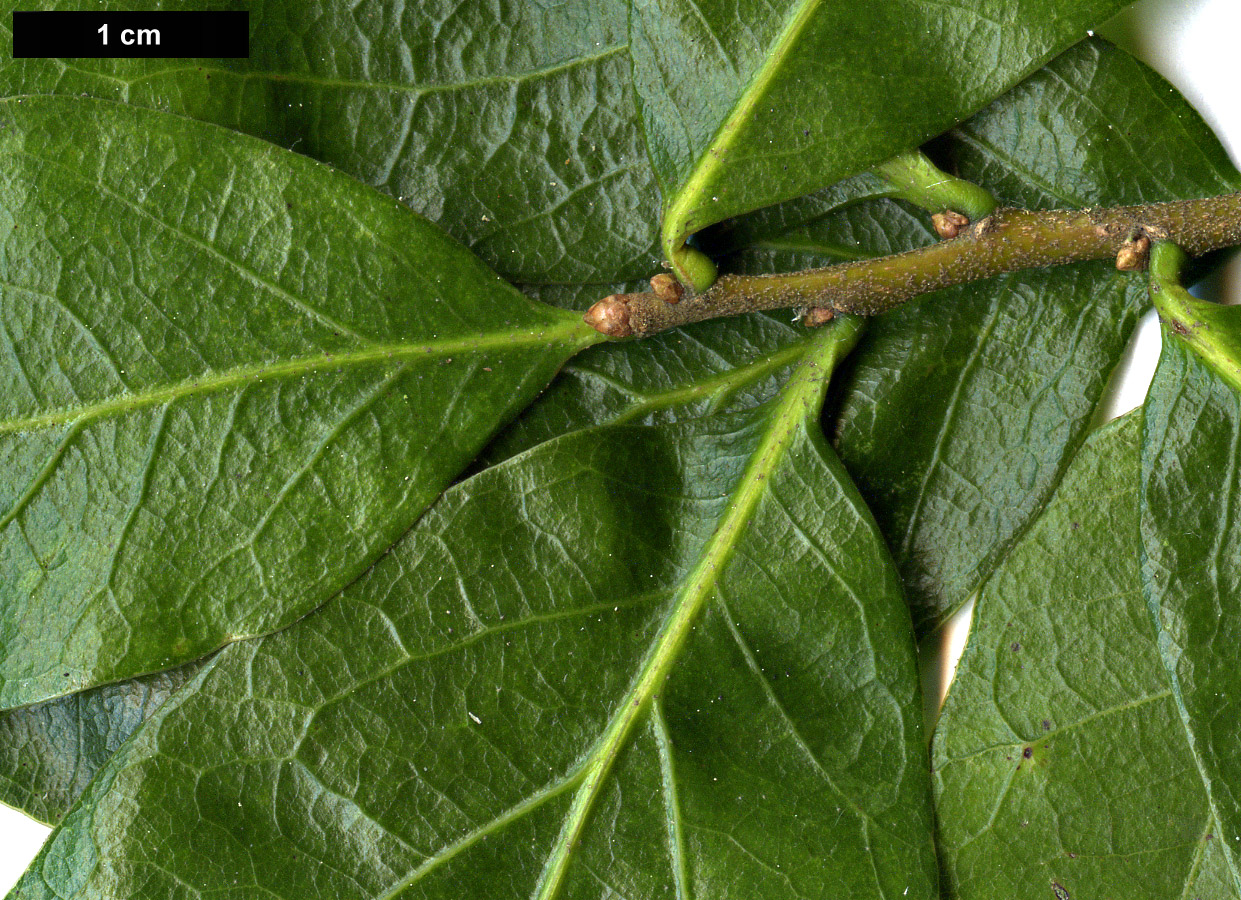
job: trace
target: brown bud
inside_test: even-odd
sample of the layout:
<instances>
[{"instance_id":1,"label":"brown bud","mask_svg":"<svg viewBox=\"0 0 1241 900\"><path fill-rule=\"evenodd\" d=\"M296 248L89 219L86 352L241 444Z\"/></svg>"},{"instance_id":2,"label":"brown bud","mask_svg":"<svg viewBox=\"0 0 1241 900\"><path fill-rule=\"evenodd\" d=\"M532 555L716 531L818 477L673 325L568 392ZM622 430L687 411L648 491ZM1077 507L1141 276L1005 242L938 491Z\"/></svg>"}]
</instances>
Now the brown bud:
<instances>
[{"instance_id":1,"label":"brown bud","mask_svg":"<svg viewBox=\"0 0 1241 900\"><path fill-rule=\"evenodd\" d=\"M970 224L969 218L962 214L953 210L948 210L933 214L932 220L935 231L942 239L950 239L959 235L961 231Z\"/></svg>"},{"instance_id":2,"label":"brown bud","mask_svg":"<svg viewBox=\"0 0 1241 900\"><path fill-rule=\"evenodd\" d=\"M614 294L604 298L590 307L582 319L594 329L605 335L618 338L631 336L633 332L629 322L628 306L622 295Z\"/></svg>"},{"instance_id":3,"label":"brown bud","mask_svg":"<svg viewBox=\"0 0 1241 900\"><path fill-rule=\"evenodd\" d=\"M684 287L673 275L662 273L656 275L649 280L653 293L666 303L674 304L680 301L684 292Z\"/></svg>"},{"instance_id":4,"label":"brown bud","mask_svg":"<svg viewBox=\"0 0 1241 900\"><path fill-rule=\"evenodd\" d=\"M802 319L803 324L807 327L819 327L831 321L835 316L835 312L832 308L824 307L818 307L807 310Z\"/></svg>"},{"instance_id":5,"label":"brown bud","mask_svg":"<svg viewBox=\"0 0 1241 900\"><path fill-rule=\"evenodd\" d=\"M1123 271L1131 271L1144 269L1147 264L1151 242L1147 236L1141 235L1123 242L1116 256L1116 269Z\"/></svg>"}]
</instances>

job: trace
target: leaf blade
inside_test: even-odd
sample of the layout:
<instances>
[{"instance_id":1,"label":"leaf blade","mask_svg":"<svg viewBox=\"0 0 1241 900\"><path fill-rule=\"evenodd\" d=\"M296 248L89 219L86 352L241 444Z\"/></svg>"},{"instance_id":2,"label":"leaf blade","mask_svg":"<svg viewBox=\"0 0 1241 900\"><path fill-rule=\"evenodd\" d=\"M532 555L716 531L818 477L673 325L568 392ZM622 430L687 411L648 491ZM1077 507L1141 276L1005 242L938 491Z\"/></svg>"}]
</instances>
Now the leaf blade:
<instances>
[{"instance_id":1,"label":"leaf blade","mask_svg":"<svg viewBox=\"0 0 1241 900\"><path fill-rule=\"evenodd\" d=\"M1160 655L1210 808L1221 835L1221 855L1232 894L1241 895L1241 861L1232 840L1241 826L1241 806L1230 782L1236 767L1228 744L1235 739L1234 701L1224 693L1233 674L1212 649L1236 627L1234 569L1226 560L1235 556L1237 537L1235 528L1237 439L1241 402L1230 376L1235 374L1236 358L1223 375L1193 351L1193 345L1165 329L1163 350L1147 403L1147 421L1141 443L1141 587L1157 633ZM1210 320L1211 334L1234 346L1241 332L1241 322L1226 308L1217 308Z\"/></svg>"},{"instance_id":2,"label":"leaf blade","mask_svg":"<svg viewBox=\"0 0 1241 900\"><path fill-rule=\"evenodd\" d=\"M1119 10L1123 3L1062 4L977 2L958 6L950 18L914 2L868 7L814 0L788 0L771 7L644 0L635 4L631 27L635 80L653 164L663 185L665 200L664 251L675 256L688 235L718 221L829 185L919 144L977 110L1071 44L1087 27ZM1006 32L996 22L1014 22L1018 27Z\"/></svg>"},{"instance_id":3,"label":"leaf blade","mask_svg":"<svg viewBox=\"0 0 1241 900\"><path fill-rule=\"evenodd\" d=\"M346 171L441 224L509 280L530 282L611 281L648 275L658 266L657 187L645 156L628 76L627 11L623 1L454 6L450 4L347 9L336 3L263 0L246 4L251 20L251 56L244 60L10 60L0 66L0 95L55 93L92 96L181 113L270 140ZM131 8L219 8L219 3L155 1ZM45 8L85 9L81 0L58 0ZM0 4L5 30L15 3Z\"/></svg>"},{"instance_id":4,"label":"leaf blade","mask_svg":"<svg viewBox=\"0 0 1241 900\"><path fill-rule=\"evenodd\" d=\"M196 674L201 665L193 662L183 667L0 713L0 801L46 824L53 825L63 817L106 761L172 694Z\"/></svg>"},{"instance_id":5,"label":"leaf blade","mask_svg":"<svg viewBox=\"0 0 1241 900\"><path fill-rule=\"evenodd\" d=\"M834 890L853 896L933 896L935 879L912 640L896 580L873 527L816 427L822 371L807 364L790 391L763 410L668 426L602 428L549 442L454 487L411 535L336 603L276 636L231 647L122 749L61 826L15 896L161 893L178 878L200 885L236 878L243 889L263 890L278 869L284 891L340 892L372 897L522 896L580 896L609 888L623 895L674 894L678 884L709 896L792 896ZM206 835L213 854L184 856L175 837L159 846L138 840L150 817ZM789 589L809 575L827 576L827 595ZM841 716L870 716L865 737L840 727ZM863 561L861 571L835 571L822 554ZM183 802L196 804L206 820L191 825L174 812ZM821 335L814 359L822 367L838 349ZM218 726L233 739L206 742L195 731ZM230 696L249 678L253 703ZM720 526L750 518L743 535ZM827 506L804 502L811 486Z\"/></svg>"},{"instance_id":6,"label":"leaf blade","mask_svg":"<svg viewBox=\"0 0 1241 900\"><path fill-rule=\"evenodd\" d=\"M834 445L873 509L900 568L920 630L932 630L972 594L1010 549L1050 496L1084 437L1147 298L1144 281L1101 263L1027 272L935 294L875 320L831 388L827 415ZM1008 203L1036 208L1153 202L1172 192L1187 197L1230 191L1241 184L1222 147L1195 111L1152 70L1098 38L1081 43L933 146L934 153ZM646 404L717 387L729 367L751 372L793 348L797 330L760 317L742 317L630 345L593 348L500 439L496 452L510 452L571 429L632 414L660 420L704 414L708 392L677 408ZM825 265L847 258L892 254L934 241L926 213L885 197L892 189L869 175L722 224L701 234L701 246L727 270L755 274ZM748 403L771 388L761 379L744 387L735 400ZM742 333L744 355L727 342L733 329Z\"/></svg>"},{"instance_id":7,"label":"leaf blade","mask_svg":"<svg viewBox=\"0 0 1241 900\"><path fill-rule=\"evenodd\" d=\"M1046 510L982 590L974 627L935 738L936 791L945 867L954 897L1046 897L1049 879L1073 896L1119 891L1133 897L1238 896L1236 885L1218 891L1220 876L1227 880L1228 840L1216 821L1175 701L1143 595L1138 566L1141 414L1135 413L1091 435Z\"/></svg>"},{"instance_id":8,"label":"leaf blade","mask_svg":"<svg viewBox=\"0 0 1241 900\"><path fill-rule=\"evenodd\" d=\"M524 299L433 227L351 180L295 155L202 123L106 102L48 97L2 101L6 250L0 446L6 476L0 499L6 596L1 623L0 706L16 706L182 663L235 638L281 628L338 591L398 536L497 427L533 396L573 351L595 340L574 318ZM458 402L467 391L479 402L467 407ZM82 235L78 222L99 223Z\"/></svg>"},{"instance_id":9,"label":"leaf blade","mask_svg":"<svg viewBox=\"0 0 1241 900\"><path fill-rule=\"evenodd\" d=\"M854 394L842 396L835 441L864 495L874 504L921 624L931 628L964 603L1005 555L1053 491L1084 438L1110 375L1147 300L1145 282L1102 263L1025 273L927 298L877 321L857 354L857 370L840 381ZM940 145L962 176L985 185L1006 203L1032 208L1132 204L1231 192L1241 183L1222 146L1191 106L1151 69L1103 40L1083 41L961 127ZM922 323L929 315L943 325L929 333Z\"/></svg>"}]
</instances>

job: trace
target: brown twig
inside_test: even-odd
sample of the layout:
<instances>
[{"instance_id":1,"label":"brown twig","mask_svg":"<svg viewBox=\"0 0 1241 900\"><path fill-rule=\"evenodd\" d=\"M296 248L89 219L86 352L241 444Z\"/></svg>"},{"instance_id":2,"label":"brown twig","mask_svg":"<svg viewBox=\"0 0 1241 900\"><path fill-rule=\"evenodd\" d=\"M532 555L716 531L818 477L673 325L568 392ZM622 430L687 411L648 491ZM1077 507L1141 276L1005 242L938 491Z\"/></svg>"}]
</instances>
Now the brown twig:
<instances>
[{"instance_id":1,"label":"brown twig","mask_svg":"<svg viewBox=\"0 0 1241 900\"><path fill-rule=\"evenodd\" d=\"M756 276L727 275L718 279L707 291L670 302L670 291L613 295L594 304L584 319L602 333L615 337L643 336L698 321L769 309L800 308L870 316L885 312L921 294L1022 269L1113 257L1122 269L1143 268L1150 241L1171 240L1192 256L1241 243L1241 192L1218 197L1128 207L1046 211L1003 209L966 228L955 238L904 253L794 273ZM826 313L814 313L810 321L827 320Z\"/></svg>"}]
</instances>

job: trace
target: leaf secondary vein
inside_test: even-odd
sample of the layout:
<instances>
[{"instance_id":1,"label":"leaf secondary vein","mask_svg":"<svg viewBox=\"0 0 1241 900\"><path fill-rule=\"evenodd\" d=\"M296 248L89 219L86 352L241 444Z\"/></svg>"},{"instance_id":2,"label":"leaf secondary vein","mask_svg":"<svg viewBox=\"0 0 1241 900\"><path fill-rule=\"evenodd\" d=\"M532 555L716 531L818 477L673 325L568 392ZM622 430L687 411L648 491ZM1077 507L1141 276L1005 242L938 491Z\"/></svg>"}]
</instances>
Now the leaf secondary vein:
<instances>
[{"instance_id":1,"label":"leaf secondary vein","mask_svg":"<svg viewBox=\"0 0 1241 900\"><path fill-rule=\"evenodd\" d=\"M218 249L209 241L179 226L166 222L140 204L106 186L101 180L83 177L79 172L55 159L24 151L15 151L12 155L27 158L42 165L55 168L72 180L99 193L148 220L171 235L219 261L255 286L264 289L297 311L332 331L349 336L362 343L372 343L369 339L315 308L287 289Z\"/></svg>"},{"instance_id":2,"label":"leaf secondary vein","mask_svg":"<svg viewBox=\"0 0 1241 900\"><path fill-rule=\"evenodd\" d=\"M800 342L762 357L755 361L700 380L688 386L669 389L660 393L641 394L618 382L609 382L620 389L629 391L636 404L611 420L609 424L625 424L655 411L689 403L702 397L711 397L718 402L742 388L753 384L801 358L806 351L805 342ZM591 376L600 377L592 371Z\"/></svg>"},{"instance_id":3,"label":"leaf secondary vein","mask_svg":"<svg viewBox=\"0 0 1241 900\"><path fill-rule=\"evenodd\" d=\"M560 782L532 795L494 819L427 858L420 866L375 900L393 900L436 868L448 862L490 834L534 811L550 800L571 789L583 778L584 772L580 770L571 774Z\"/></svg>"}]
</instances>

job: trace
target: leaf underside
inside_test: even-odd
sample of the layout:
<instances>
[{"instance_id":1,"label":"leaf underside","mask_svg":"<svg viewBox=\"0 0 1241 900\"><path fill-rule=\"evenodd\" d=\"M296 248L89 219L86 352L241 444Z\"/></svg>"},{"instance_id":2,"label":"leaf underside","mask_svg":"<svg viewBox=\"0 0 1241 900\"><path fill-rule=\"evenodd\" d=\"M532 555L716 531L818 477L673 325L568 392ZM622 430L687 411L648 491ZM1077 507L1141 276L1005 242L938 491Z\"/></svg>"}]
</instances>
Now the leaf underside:
<instances>
[{"instance_id":1,"label":"leaf underside","mask_svg":"<svg viewBox=\"0 0 1241 900\"><path fill-rule=\"evenodd\" d=\"M96 688L40 704L0 712L0 802L23 811L45 824L56 824L73 805L99 769L145 720L153 715L172 694L197 673L203 663L194 662L175 669Z\"/></svg>"},{"instance_id":2,"label":"leaf underside","mask_svg":"<svg viewBox=\"0 0 1241 900\"><path fill-rule=\"evenodd\" d=\"M873 510L898 563L920 631L932 629L976 591L1044 504L1082 441L1143 307L1149 305L1144 279L1099 263L1020 273L929 296L873 321L833 387L829 410L833 442ZM1152 70L1106 42L1094 38L1079 45L939 142L934 149L951 165L1013 205L1046 208L1148 202L1167 197L1207 196L1241 188L1241 180L1218 141L1186 101ZM554 386L503 435L494 452L501 457L547 438L601 422L666 420L761 401L775 388L770 372L801 345L789 312L702 324L639 342L600 345L574 360ZM897 252L935 241L926 213L883 197L891 188L868 176L731 221L703 236L726 270L754 273L790 270Z\"/></svg>"},{"instance_id":3,"label":"leaf underside","mask_svg":"<svg viewBox=\"0 0 1241 900\"><path fill-rule=\"evenodd\" d=\"M650 154L664 193L666 252L681 244L686 236L716 222L824 187L918 145L970 115L1125 6L1124 0L1096 0L1068 4L1054 0L980 0L950 4L903 0L858 5L850 0L707 0L634 0L630 28L635 86Z\"/></svg>"},{"instance_id":4,"label":"leaf underside","mask_svg":"<svg viewBox=\"0 0 1241 900\"><path fill-rule=\"evenodd\" d=\"M972 596L1047 501L1083 439L1142 309L1150 306L1143 275L1119 273L1106 262L1015 274L925 297L873 322L848 372L842 374L834 443L872 508L893 552L918 622L927 628L940 622ZM1030 208L1074 208L1209 196L1241 190L1241 178L1216 137L1189 104L1153 70L1101 39L1079 44L948 136L936 149L956 172L991 189L1005 204Z\"/></svg>"},{"instance_id":5,"label":"leaf underside","mask_svg":"<svg viewBox=\"0 0 1241 900\"><path fill-rule=\"evenodd\" d=\"M1241 897L1241 793L1237 787L1241 773L1241 715L1235 695L1241 686L1235 661L1235 640L1241 625L1241 587L1238 583L1241 535L1237 525L1241 494L1237 473L1241 458L1241 396L1234 385L1241 362L1241 320L1230 307L1200 327L1216 331L1215 340L1231 349L1227 375L1213 368L1170 331L1165 332L1164 351L1151 388L1141 446L1141 585L1158 633L1158 646L1182 723L1195 751L1195 759L1215 820L1213 826L1226 867L1229 891L1221 896Z\"/></svg>"},{"instance_id":6,"label":"leaf underside","mask_svg":"<svg viewBox=\"0 0 1241 900\"><path fill-rule=\"evenodd\" d=\"M823 381L856 324L820 334L815 349L778 397L754 410L672 425L604 427L554 440L458 485L365 577L295 629L226 649L117 754L62 824L13 897L168 896L179 884L290 896L432 897L759 896L933 897L936 877L912 635L894 574L871 520L817 428Z\"/></svg>"},{"instance_id":7,"label":"leaf underside","mask_svg":"<svg viewBox=\"0 0 1241 900\"><path fill-rule=\"evenodd\" d=\"M999 896L1045 900L1052 880L1074 897L1120 896L1158 900L1175 897L1237 898L1241 893L1231 868L1233 832L1220 825L1164 665L1139 578L1139 450L1143 416L1136 412L1090 436L1050 504L982 590L970 639L936 732L934 762L940 846L951 895L966 900Z\"/></svg>"},{"instance_id":8,"label":"leaf underside","mask_svg":"<svg viewBox=\"0 0 1241 900\"><path fill-rule=\"evenodd\" d=\"M296 154L200 122L101 101L47 97L0 102L0 519L0 707L17 706L187 662L235 639L280 628L313 609L364 571L410 524L499 427L537 393L575 350L598 338L573 316L525 299L428 222L356 182Z\"/></svg>"},{"instance_id":9,"label":"leaf underside","mask_svg":"<svg viewBox=\"0 0 1241 900\"><path fill-rule=\"evenodd\" d=\"M82 101L0 102L0 235L0 705L25 703L189 659L232 639L282 627L362 577L291 630L229 647L156 713L181 671L0 713L0 794L51 820L100 772L13 896L356 896L935 897L920 700L898 570L921 628L931 628L982 585L977 625L934 746L944 888L958 897L1239 897L1236 696L1227 648L1234 645L1237 395L1183 347L1166 351L1147 414L1085 437L1146 287L1100 264L1023 274L929 297L875 322L832 389L832 439L878 519L878 530L816 426L821 371L836 363L847 330L810 337L782 316L757 316L589 350L481 458L493 467L458 485L372 569L370 564L575 351L594 339L570 317L522 299L429 225L323 168L204 125ZM328 161L431 217L530 293L572 306L655 270L656 177L642 154L643 125L676 236L853 173L955 122L1123 3L980 2L869 7L791 0L740 28L736 5L635 0L631 60L625 3L412 4L402 8L251 2L257 42L251 61L8 61L0 65L0 92L89 93L218 122ZM1048 207L1142 202L1236 191L1241 180L1205 124L1162 79L1103 41L1090 40L1056 60L932 148L941 163L1019 206ZM770 271L887 253L933 240L924 217L868 176L725 223L700 238L735 271ZM829 26L837 58L803 50Z\"/></svg>"}]
</instances>

